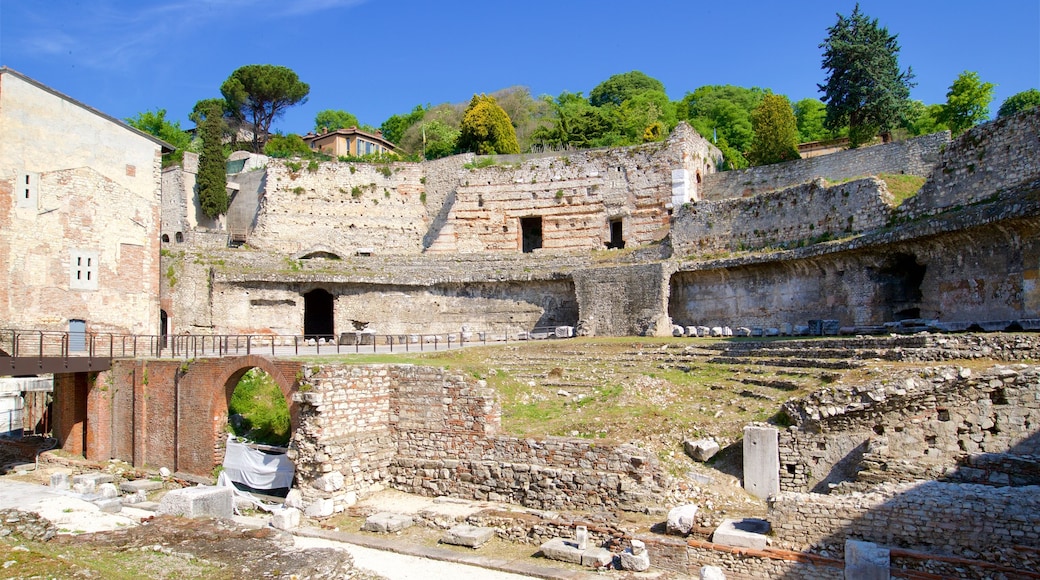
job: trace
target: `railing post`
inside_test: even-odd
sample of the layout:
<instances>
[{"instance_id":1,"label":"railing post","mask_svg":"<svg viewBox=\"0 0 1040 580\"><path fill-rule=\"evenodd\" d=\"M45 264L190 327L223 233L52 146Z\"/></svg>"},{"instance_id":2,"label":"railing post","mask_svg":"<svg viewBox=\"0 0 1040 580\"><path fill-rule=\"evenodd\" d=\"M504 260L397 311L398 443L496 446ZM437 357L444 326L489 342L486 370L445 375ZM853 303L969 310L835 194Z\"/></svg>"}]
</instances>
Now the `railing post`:
<instances>
[{"instance_id":1,"label":"railing post","mask_svg":"<svg viewBox=\"0 0 1040 580\"><path fill-rule=\"evenodd\" d=\"M298 336L294 335L293 338L294 354L297 355L299 354L298 345Z\"/></svg>"},{"instance_id":2,"label":"railing post","mask_svg":"<svg viewBox=\"0 0 1040 580\"><path fill-rule=\"evenodd\" d=\"M246 338L246 352L247 356L252 354L251 353L251 335L247 335Z\"/></svg>"}]
</instances>

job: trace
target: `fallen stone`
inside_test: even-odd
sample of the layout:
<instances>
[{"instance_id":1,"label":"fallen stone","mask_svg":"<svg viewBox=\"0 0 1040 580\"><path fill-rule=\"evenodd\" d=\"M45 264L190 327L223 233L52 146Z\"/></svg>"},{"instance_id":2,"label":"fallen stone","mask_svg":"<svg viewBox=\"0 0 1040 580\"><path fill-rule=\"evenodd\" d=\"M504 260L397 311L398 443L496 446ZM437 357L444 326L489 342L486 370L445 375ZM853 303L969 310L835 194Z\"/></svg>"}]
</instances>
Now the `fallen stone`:
<instances>
[{"instance_id":1,"label":"fallen stone","mask_svg":"<svg viewBox=\"0 0 1040 580\"><path fill-rule=\"evenodd\" d=\"M685 326L685 335L689 337L697 337L698 335L697 326Z\"/></svg>"},{"instance_id":2,"label":"fallen stone","mask_svg":"<svg viewBox=\"0 0 1040 580\"><path fill-rule=\"evenodd\" d=\"M50 477L50 486L62 490L68 490L70 486L69 473L60 472L58 473L52 473Z\"/></svg>"},{"instance_id":3,"label":"fallen stone","mask_svg":"<svg viewBox=\"0 0 1040 580\"><path fill-rule=\"evenodd\" d=\"M98 488L98 492L102 498L108 499L117 498L120 496L120 492L118 488L112 483L102 483Z\"/></svg>"},{"instance_id":4,"label":"fallen stone","mask_svg":"<svg viewBox=\"0 0 1040 580\"><path fill-rule=\"evenodd\" d=\"M845 543L845 564L844 577L849 579L864 580L888 580L890 576L891 557L889 549L880 547L874 543L847 539Z\"/></svg>"},{"instance_id":5,"label":"fallen stone","mask_svg":"<svg viewBox=\"0 0 1040 580\"><path fill-rule=\"evenodd\" d=\"M583 551L578 549L576 542L559 538L554 538L544 543L540 546L540 550L543 556L549 559L577 564L581 564Z\"/></svg>"},{"instance_id":6,"label":"fallen stone","mask_svg":"<svg viewBox=\"0 0 1040 580\"><path fill-rule=\"evenodd\" d=\"M710 332L710 336L715 337L719 337L723 336L723 328L719 326L716 326L711 328Z\"/></svg>"},{"instance_id":7,"label":"fallen stone","mask_svg":"<svg viewBox=\"0 0 1040 580\"><path fill-rule=\"evenodd\" d=\"M121 491L126 493L131 494L141 491L152 491L162 489L163 485L161 481L155 481L144 479L128 481L120 483L119 488Z\"/></svg>"},{"instance_id":8,"label":"fallen stone","mask_svg":"<svg viewBox=\"0 0 1040 580\"><path fill-rule=\"evenodd\" d=\"M459 524L450 529L440 541L446 544L463 546L473 548L479 548L488 542L495 536L495 532L494 528L484 527L479 527L466 524Z\"/></svg>"},{"instance_id":9,"label":"fallen stone","mask_svg":"<svg viewBox=\"0 0 1040 580\"><path fill-rule=\"evenodd\" d=\"M700 570L699 574L700 580L725 580L725 574L721 568L714 566L703 566Z\"/></svg>"},{"instance_id":10,"label":"fallen stone","mask_svg":"<svg viewBox=\"0 0 1040 580\"><path fill-rule=\"evenodd\" d=\"M767 546L768 540L766 535L770 529L770 525L767 521L756 518L745 518L740 520L726 519L717 527L712 536L712 542L733 547L739 547L762 550Z\"/></svg>"},{"instance_id":11,"label":"fallen stone","mask_svg":"<svg viewBox=\"0 0 1040 580\"><path fill-rule=\"evenodd\" d=\"M615 554L604 548L597 547L583 550L580 565L593 568L603 568L609 565L613 560Z\"/></svg>"},{"instance_id":12,"label":"fallen stone","mask_svg":"<svg viewBox=\"0 0 1040 580\"><path fill-rule=\"evenodd\" d=\"M392 533L401 531L412 526L414 522L411 517L405 515L388 512L381 512L368 517L361 530L380 533Z\"/></svg>"},{"instance_id":13,"label":"fallen stone","mask_svg":"<svg viewBox=\"0 0 1040 580\"><path fill-rule=\"evenodd\" d=\"M726 326L722 328L722 336L727 337L731 337L733 336L733 332L731 328L728 326Z\"/></svg>"},{"instance_id":14,"label":"fallen stone","mask_svg":"<svg viewBox=\"0 0 1040 580\"><path fill-rule=\"evenodd\" d=\"M677 506L669 511L666 522L666 529L668 533L673 533L681 535L685 535L689 534L695 524L695 518L698 511L698 506L691 504Z\"/></svg>"},{"instance_id":15,"label":"fallen stone","mask_svg":"<svg viewBox=\"0 0 1040 580\"><path fill-rule=\"evenodd\" d=\"M684 330L682 326L678 325L672 325L672 337L682 337L684 334Z\"/></svg>"},{"instance_id":16,"label":"fallen stone","mask_svg":"<svg viewBox=\"0 0 1040 580\"><path fill-rule=\"evenodd\" d=\"M172 474L171 470L165 467L161 467L159 470L159 475L164 478L169 478Z\"/></svg>"},{"instance_id":17,"label":"fallen stone","mask_svg":"<svg viewBox=\"0 0 1040 580\"><path fill-rule=\"evenodd\" d=\"M102 498L94 501L93 503L98 506L100 511L108 513L118 513L122 508L122 501L118 498Z\"/></svg>"},{"instance_id":18,"label":"fallen stone","mask_svg":"<svg viewBox=\"0 0 1040 580\"><path fill-rule=\"evenodd\" d=\"M114 476L106 473L89 473L85 474L76 475L72 477L72 482L74 485L78 483L89 483L96 487L97 486L103 483L114 483Z\"/></svg>"},{"instance_id":19,"label":"fallen stone","mask_svg":"<svg viewBox=\"0 0 1040 580\"><path fill-rule=\"evenodd\" d=\"M585 551L588 547L588 534L587 527L579 525L575 529L575 539L578 549Z\"/></svg>"},{"instance_id":20,"label":"fallen stone","mask_svg":"<svg viewBox=\"0 0 1040 580\"><path fill-rule=\"evenodd\" d=\"M160 502L159 513L165 515L178 515L191 518L202 517L231 518L233 514L233 492L231 488L220 486L198 486L172 490L166 493Z\"/></svg>"},{"instance_id":21,"label":"fallen stone","mask_svg":"<svg viewBox=\"0 0 1040 580\"><path fill-rule=\"evenodd\" d=\"M705 439L699 440L685 440L683 443L684 450L687 455L695 460L703 462L707 461L717 454L720 449L719 444L713 440Z\"/></svg>"},{"instance_id":22,"label":"fallen stone","mask_svg":"<svg viewBox=\"0 0 1040 580\"><path fill-rule=\"evenodd\" d=\"M290 507L275 511L272 514L271 524L273 528L289 531L295 529L300 525L301 517L301 513L299 509Z\"/></svg>"},{"instance_id":23,"label":"fallen stone","mask_svg":"<svg viewBox=\"0 0 1040 580\"><path fill-rule=\"evenodd\" d=\"M284 506L299 509L304 509L304 503L302 497L302 492L298 489L290 489L284 500Z\"/></svg>"},{"instance_id":24,"label":"fallen stone","mask_svg":"<svg viewBox=\"0 0 1040 580\"><path fill-rule=\"evenodd\" d=\"M311 485L316 489L326 492L331 492L336 491L342 488L344 484L344 477L342 473L338 471L331 471L316 479Z\"/></svg>"},{"instance_id":25,"label":"fallen stone","mask_svg":"<svg viewBox=\"0 0 1040 580\"><path fill-rule=\"evenodd\" d=\"M697 335L700 337L707 337L711 336L711 328L704 326L697 326ZM721 328L720 331L721 333Z\"/></svg>"},{"instance_id":26,"label":"fallen stone","mask_svg":"<svg viewBox=\"0 0 1040 580\"><path fill-rule=\"evenodd\" d=\"M325 498L319 498L306 507L305 514L309 517L330 517L334 512L334 504L333 500Z\"/></svg>"},{"instance_id":27,"label":"fallen stone","mask_svg":"<svg viewBox=\"0 0 1040 580\"><path fill-rule=\"evenodd\" d=\"M620 555L621 568L625 570L639 572L646 571L650 566L649 555L645 548L645 544L639 540L631 540L631 548L626 548Z\"/></svg>"}]
</instances>

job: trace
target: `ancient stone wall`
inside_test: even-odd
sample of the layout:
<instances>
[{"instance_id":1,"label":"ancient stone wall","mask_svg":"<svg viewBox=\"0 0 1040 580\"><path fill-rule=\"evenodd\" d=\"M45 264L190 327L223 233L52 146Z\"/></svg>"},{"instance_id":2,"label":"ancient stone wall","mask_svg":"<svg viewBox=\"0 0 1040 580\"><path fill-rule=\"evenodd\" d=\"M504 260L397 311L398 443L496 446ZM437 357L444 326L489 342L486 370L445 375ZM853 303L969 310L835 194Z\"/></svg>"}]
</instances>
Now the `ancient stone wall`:
<instances>
[{"instance_id":1,"label":"ancient stone wall","mask_svg":"<svg viewBox=\"0 0 1040 580\"><path fill-rule=\"evenodd\" d=\"M885 226L891 215L892 197L883 181L871 178L828 187L822 179L781 190L745 198L700 201L683 205L675 214L671 230L671 243L676 254L682 255L755 250L770 247L790 247L850 236Z\"/></svg>"},{"instance_id":2,"label":"ancient stone wall","mask_svg":"<svg viewBox=\"0 0 1040 580\"><path fill-rule=\"evenodd\" d=\"M581 440L555 438L540 440L498 436L500 413L492 391L479 382L441 369L403 365L377 365L350 367L326 365L306 372L306 385L297 396L302 405L300 435L305 438L294 444L301 485L307 498L329 500L340 510L359 495L386 485L413 493L508 501L544 509L587 509L596 506L634 509L653 497L667 477L653 457L632 446L595 444Z\"/></svg>"},{"instance_id":3,"label":"ancient stone wall","mask_svg":"<svg viewBox=\"0 0 1040 580\"><path fill-rule=\"evenodd\" d=\"M842 180L888 173L927 176L936 164L940 150L951 141L949 132L942 132L897 142L844 151L828 155L770 165L705 175L703 193L704 199L715 200L753 196L790 187L822 178L833 180Z\"/></svg>"},{"instance_id":4,"label":"ancient stone wall","mask_svg":"<svg viewBox=\"0 0 1040 580\"><path fill-rule=\"evenodd\" d=\"M1012 546L1023 546L1033 549L1040 547L1040 486L994 488L979 485L933 482L911 484L886 484L871 492L827 495L781 492L770 504L773 538L782 546L797 550L825 544L841 554L845 537L852 537L878 544L952 555L974 557L981 553L1000 551Z\"/></svg>"},{"instance_id":5,"label":"ancient stone wall","mask_svg":"<svg viewBox=\"0 0 1040 580\"><path fill-rule=\"evenodd\" d=\"M581 308L577 331L583 335L603 336L666 335L671 334L671 325L666 313L668 301L668 288L662 283L668 279L667 266L661 263L613 267L591 268L574 273L575 288Z\"/></svg>"},{"instance_id":6,"label":"ancient stone wall","mask_svg":"<svg viewBox=\"0 0 1040 580\"><path fill-rule=\"evenodd\" d=\"M1004 485L1040 484L1040 436L1036 433L1040 420L1040 368L1014 364L980 371L954 367L931 367L884 378L864 386L826 388L784 406L785 411L797 424L780 433L781 489L796 491L826 491L828 485L851 481L867 483L936 479ZM992 337L936 337L944 345L919 349L926 358L930 352L976 353L981 356L998 356L1001 351L1031 358L1040 352L1040 340L1030 335Z\"/></svg>"},{"instance_id":7,"label":"ancient stone wall","mask_svg":"<svg viewBox=\"0 0 1040 580\"><path fill-rule=\"evenodd\" d=\"M949 144L940 155L937 164L919 193L902 205L901 214L910 219L932 214L958 206L965 206L993 199L1003 192L1028 184L1035 184L1040 178L1040 120L1040 110L1034 109L1010 117L1006 117L974 127Z\"/></svg>"}]
</instances>

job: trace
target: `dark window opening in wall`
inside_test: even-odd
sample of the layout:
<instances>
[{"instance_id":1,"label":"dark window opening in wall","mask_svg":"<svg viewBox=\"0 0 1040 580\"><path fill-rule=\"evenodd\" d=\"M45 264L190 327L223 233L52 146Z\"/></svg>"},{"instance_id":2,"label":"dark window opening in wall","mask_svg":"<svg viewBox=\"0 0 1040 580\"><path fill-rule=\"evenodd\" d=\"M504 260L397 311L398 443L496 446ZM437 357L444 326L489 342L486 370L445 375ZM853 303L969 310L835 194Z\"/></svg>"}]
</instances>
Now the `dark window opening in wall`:
<instances>
[{"instance_id":1,"label":"dark window opening in wall","mask_svg":"<svg viewBox=\"0 0 1040 580\"><path fill-rule=\"evenodd\" d=\"M332 338L334 334L334 297L328 292L322 289L316 289L304 294L304 335L308 338Z\"/></svg>"},{"instance_id":2,"label":"dark window opening in wall","mask_svg":"<svg viewBox=\"0 0 1040 580\"><path fill-rule=\"evenodd\" d=\"M610 240L606 245L608 249L622 249L625 247L625 243L623 235L623 222L620 220L614 220L609 222L610 232Z\"/></svg>"},{"instance_id":3,"label":"dark window opening in wall","mask_svg":"<svg viewBox=\"0 0 1040 580\"><path fill-rule=\"evenodd\" d=\"M522 253L530 253L542 247L542 221L541 217L527 217L520 219L520 223L522 244Z\"/></svg>"},{"instance_id":4,"label":"dark window opening in wall","mask_svg":"<svg viewBox=\"0 0 1040 580\"><path fill-rule=\"evenodd\" d=\"M167 312L164 310L160 310L160 319L159 336L160 348L165 348L168 346L169 324L169 318Z\"/></svg>"},{"instance_id":5,"label":"dark window opening in wall","mask_svg":"<svg viewBox=\"0 0 1040 580\"><path fill-rule=\"evenodd\" d=\"M696 170L696 183L698 184L702 183L702 174L700 170Z\"/></svg>"},{"instance_id":6,"label":"dark window opening in wall","mask_svg":"<svg viewBox=\"0 0 1040 580\"><path fill-rule=\"evenodd\" d=\"M921 314L920 304L922 300L921 286L926 272L926 265L918 263L915 256L907 253L897 253L890 258L885 266L878 271L878 280L884 304L890 309L894 320L903 320L920 318Z\"/></svg>"},{"instance_id":7,"label":"dark window opening in wall","mask_svg":"<svg viewBox=\"0 0 1040 580\"><path fill-rule=\"evenodd\" d=\"M175 241L178 243L183 243L184 239L183 233L181 232L176 232L175 235Z\"/></svg>"},{"instance_id":8,"label":"dark window opening in wall","mask_svg":"<svg viewBox=\"0 0 1040 580\"><path fill-rule=\"evenodd\" d=\"M163 234L161 237L161 242L164 243L169 243L170 241L168 234Z\"/></svg>"}]
</instances>

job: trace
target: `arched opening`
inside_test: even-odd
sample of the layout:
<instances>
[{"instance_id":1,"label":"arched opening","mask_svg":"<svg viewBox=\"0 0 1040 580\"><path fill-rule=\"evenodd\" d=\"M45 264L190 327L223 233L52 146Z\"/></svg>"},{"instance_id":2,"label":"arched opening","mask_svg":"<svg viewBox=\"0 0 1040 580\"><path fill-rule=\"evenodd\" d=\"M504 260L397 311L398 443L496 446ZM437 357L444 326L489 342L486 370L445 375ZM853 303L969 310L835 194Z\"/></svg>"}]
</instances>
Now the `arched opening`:
<instances>
[{"instance_id":1,"label":"arched opening","mask_svg":"<svg viewBox=\"0 0 1040 580\"><path fill-rule=\"evenodd\" d=\"M310 338L329 338L334 336L334 297L328 292L322 289L316 289L304 294L304 336Z\"/></svg>"},{"instance_id":2,"label":"arched opening","mask_svg":"<svg viewBox=\"0 0 1040 580\"><path fill-rule=\"evenodd\" d=\"M301 256L300 260L317 259L335 260L339 260L342 258L340 256L334 253L326 251L314 251Z\"/></svg>"},{"instance_id":3,"label":"arched opening","mask_svg":"<svg viewBox=\"0 0 1040 580\"><path fill-rule=\"evenodd\" d=\"M270 374L259 368L253 366L241 375L230 396L227 409L228 417L227 430L232 436L228 437L223 464L223 475L238 488L247 492L284 497L292 486L294 467L286 455L287 447L292 435L290 409L281 388Z\"/></svg>"},{"instance_id":4,"label":"arched opening","mask_svg":"<svg viewBox=\"0 0 1040 580\"><path fill-rule=\"evenodd\" d=\"M181 232L176 232L175 235L175 241L178 243L183 243L184 239L183 233Z\"/></svg>"},{"instance_id":5,"label":"arched opening","mask_svg":"<svg viewBox=\"0 0 1040 580\"><path fill-rule=\"evenodd\" d=\"M161 238L161 242L164 243L169 243L170 239L168 234L162 234Z\"/></svg>"},{"instance_id":6,"label":"arched opening","mask_svg":"<svg viewBox=\"0 0 1040 580\"><path fill-rule=\"evenodd\" d=\"M906 253L896 253L888 261L885 266L878 271L878 280L885 305L890 309L892 319L897 320L915 319L920 318L920 305L922 298L921 286L926 272L926 265L919 263L914 255Z\"/></svg>"}]
</instances>

